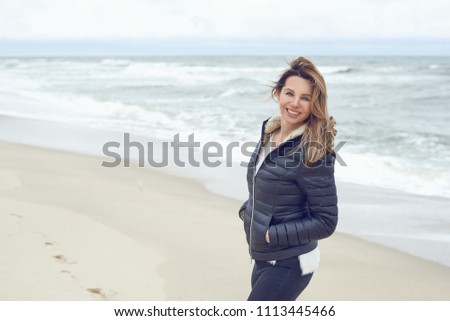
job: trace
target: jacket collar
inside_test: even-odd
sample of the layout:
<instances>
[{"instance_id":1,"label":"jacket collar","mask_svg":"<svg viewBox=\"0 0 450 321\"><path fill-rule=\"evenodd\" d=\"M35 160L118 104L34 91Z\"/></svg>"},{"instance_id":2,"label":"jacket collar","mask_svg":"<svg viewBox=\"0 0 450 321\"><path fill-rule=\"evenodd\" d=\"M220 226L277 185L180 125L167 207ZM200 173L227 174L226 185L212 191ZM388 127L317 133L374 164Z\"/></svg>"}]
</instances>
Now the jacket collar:
<instances>
[{"instance_id":1,"label":"jacket collar","mask_svg":"<svg viewBox=\"0 0 450 321\"><path fill-rule=\"evenodd\" d=\"M281 114L277 114L279 115L275 115L270 118L265 122L263 138L263 144L265 145L269 140L272 133L281 126ZM303 134L303 133L307 126L306 122L300 126L296 129L291 132L283 141L282 143L295 138Z\"/></svg>"}]
</instances>

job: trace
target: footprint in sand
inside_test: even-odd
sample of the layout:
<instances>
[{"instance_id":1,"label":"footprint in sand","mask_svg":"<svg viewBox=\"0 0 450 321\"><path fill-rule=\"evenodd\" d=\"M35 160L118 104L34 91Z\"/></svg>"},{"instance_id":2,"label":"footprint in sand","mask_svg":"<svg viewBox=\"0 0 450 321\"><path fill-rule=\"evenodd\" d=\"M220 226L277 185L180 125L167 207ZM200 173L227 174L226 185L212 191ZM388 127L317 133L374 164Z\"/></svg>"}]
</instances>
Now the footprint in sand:
<instances>
[{"instance_id":1,"label":"footprint in sand","mask_svg":"<svg viewBox=\"0 0 450 321\"><path fill-rule=\"evenodd\" d=\"M10 216L12 216L16 218L16 225L20 227L21 227L22 223L22 222L24 218L22 215L15 213L10 213Z\"/></svg>"},{"instance_id":2,"label":"footprint in sand","mask_svg":"<svg viewBox=\"0 0 450 321\"><path fill-rule=\"evenodd\" d=\"M76 277L68 270L61 270L61 274L62 273L69 275L72 279L76 279Z\"/></svg>"},{"instance_id":3,"label":"footprint in sand","mask_svg":"<svg viewBox=\"0 0 450 321\"><path fill-rule=\"evenodd\" d=\"M20 219L21 219L25 218L21 215L16 213L10 213L11 216L14 216Z\"/></svg>"},{"instance_id":4,"label":"footprint in sand","mask_svg":"<svg viewBox=\"0 0 450 321\"><path fill-rule=\"evenodd\" d=\"M87 291L100 296L105 300L111 299L113 297L117 294L115 291L102 289L103 288L86 288Z\"/></svg>"},{"instance_id":5,"label":"footprint in sand","mask_svg":"<svg viewBox=\"0 0 450 321\"><path fill-rule=\"evenodd\" d=\"M47 234L40 232L35 232L38 234L45 240L44 245L47 246L52 246L56 244L57 244L57 242L52 240L51 241L51 237L50 239Z\"/></svg>"},{"instance_id":6,"label":"footprint in sand","mask_svg":"<svg viewBox=\"0 0 450 321\"><path fill-rule=\"evenodd\" d=\"M67 258L66 256L62 255L56 255L52 257L54 258L60 262L60 263L75 264L76 262L76 260L72 260Z\"/></svg>"}]
</instances>

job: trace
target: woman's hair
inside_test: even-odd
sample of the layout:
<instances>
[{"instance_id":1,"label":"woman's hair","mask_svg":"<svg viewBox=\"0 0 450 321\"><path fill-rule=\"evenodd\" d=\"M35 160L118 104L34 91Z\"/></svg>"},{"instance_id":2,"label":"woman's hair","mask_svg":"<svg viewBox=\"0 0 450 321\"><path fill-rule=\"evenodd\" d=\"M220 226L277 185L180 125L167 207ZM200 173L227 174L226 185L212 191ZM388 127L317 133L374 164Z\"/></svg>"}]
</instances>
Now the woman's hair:
<instances>
[{"instance_id":1,"label":"woman's hair","mask_svg":"<svg viewBox=\"0 0 450 321\"><path fill-rule=\"evenodd\" d=\"M311 61L304 57L298 57L289 64L289 68L282 73L279 79L272 88L272 99L279 93L280 93L285 84L287 79L292 76L297 76L310 81L312 85L311 110L311 114L306 121L307 125L302 137L301 142L298 147L293 150L293 153L303 148L305 152L305 162L307 166L311 166L320 159L327 153L332 153L334 145L334 140L336 133L334 126L336 122L333 118L328 115L327 100L327 91L325 82L323 77L315 65Z\"/></svg>"}]
</instances>

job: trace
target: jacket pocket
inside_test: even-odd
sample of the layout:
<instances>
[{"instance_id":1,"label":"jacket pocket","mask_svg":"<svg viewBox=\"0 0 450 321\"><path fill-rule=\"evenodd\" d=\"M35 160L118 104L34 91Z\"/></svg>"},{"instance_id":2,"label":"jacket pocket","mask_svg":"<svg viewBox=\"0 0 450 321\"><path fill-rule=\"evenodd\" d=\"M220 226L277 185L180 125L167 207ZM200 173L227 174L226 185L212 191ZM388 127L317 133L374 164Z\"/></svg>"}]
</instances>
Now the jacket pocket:
<instances>
[{"instance_id":1,"label":"jacket pocket","mask_svg":"<svg viewBox=\"0 0 450 321\"><path fill-rule=\"evenodd\" d=\"M269 245L266 240L266 233L268 229L269 225L269 222L264 223L266 222L261 223L254 221L253 220L252 229L252 235L251 233L252 241L252 245L255 249L259 251L268 249Z\"/></svg>"}]
</instances>

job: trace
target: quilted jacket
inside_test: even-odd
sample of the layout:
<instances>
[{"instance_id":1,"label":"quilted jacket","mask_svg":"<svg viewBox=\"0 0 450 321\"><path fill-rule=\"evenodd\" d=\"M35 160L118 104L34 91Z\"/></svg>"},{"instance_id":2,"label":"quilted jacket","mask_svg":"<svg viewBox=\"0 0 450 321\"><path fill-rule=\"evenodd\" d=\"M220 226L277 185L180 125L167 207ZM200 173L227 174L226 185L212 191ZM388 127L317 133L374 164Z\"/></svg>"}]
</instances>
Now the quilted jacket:
<instances>
[{"instance_id":1,"label":"quilted jacket","mask_svg":"<svg viewBox=\"0 0 450 321\"><path fill-rule=\"evenodd\" d=\"M247 178L249 197L240 208L239 212L244 211L243 219L245 232L250 254L253 259L267 261L288 258L309 252L317 246L319 240L330 236L336 229L338 218L337 195L334 177L334 170L335 154L327 154L312 166L308 167L304 164L304 150L290 154L293 148L299 144L302 136L297 136L284 142L267 155L256 174L256 167L257 159L265 140L265 130L268 119L262 124L261 137L249 161L247 173ZM266 242L265 235L268 230L270 243Z\"/></svg>"}]
</instances>

